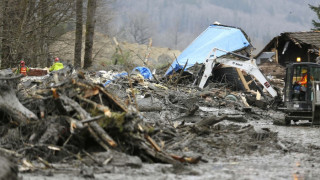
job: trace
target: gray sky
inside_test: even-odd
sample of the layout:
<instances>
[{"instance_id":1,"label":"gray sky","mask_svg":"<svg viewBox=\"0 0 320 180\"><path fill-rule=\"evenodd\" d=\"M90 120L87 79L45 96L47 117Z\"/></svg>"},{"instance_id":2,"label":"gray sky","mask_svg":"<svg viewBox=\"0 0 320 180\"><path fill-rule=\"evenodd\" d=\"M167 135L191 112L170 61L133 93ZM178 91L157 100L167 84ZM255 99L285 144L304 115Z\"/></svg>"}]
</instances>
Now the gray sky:
<instances>
[{"instance_id":1,"label":"gray sky","mask_svg":"<svg viewBox=\"0 0 320 180\"><path fill-rule=\"evenodd\" d=\"M114 14L114 19L113 28L116 35L122 29L128 29L129 24L135 17L141 19L149 31L153 40L155 46L167 47L182 50L195 38L213 22L218 21L222 24L239 27L247 33L251 40L253 45L259 50L274 37L283 32L308 31L312 28L311 20L317 18L314 12L309 8L308 4L316 5L320 4L320 0L222 0L136 0L119 0L113 8ZM130 36L123 36L124 40L130 41ZM178 43L174 43L175 37L178 37Z\"/></svg>"}]
</instances>

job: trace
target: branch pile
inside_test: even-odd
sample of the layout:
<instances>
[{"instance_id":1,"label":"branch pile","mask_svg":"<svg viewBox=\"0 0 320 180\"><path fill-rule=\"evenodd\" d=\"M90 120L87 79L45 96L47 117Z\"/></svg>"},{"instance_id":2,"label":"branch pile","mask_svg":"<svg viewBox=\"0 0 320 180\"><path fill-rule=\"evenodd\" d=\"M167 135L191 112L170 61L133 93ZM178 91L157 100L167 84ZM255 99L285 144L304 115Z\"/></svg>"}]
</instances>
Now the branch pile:
<instances>
[{"instance_id":1,"label":"branch pile","mask_svg":"<svg viewBox=\"0 0 320 180\"><path fill-rule=\"evenodd\" d=\"M48 75L36 84L27 89L21 88L18 93L19 101L15 95L15 89L7 85L6 93L0 96L2 104L0 107L3 117L1 120L1 133L3 137L1 140L2 149L0 151L20 158L24 157L30 160L37 160L49 166L48 162L58 162L66 158L80 159L76 154L80 152L85 156L91 156L85 151L93 146L96 152L113 150L139 156L142 160L150 162L158 162L174 164L181 162L197 163L202 157L193 158L171 154L164 151L152 137L156 131L153 126L145 122L135 106L127 105L108 92L105 88L87 81L81 73L72 76L65 74ZM28 170L32 169L31 166L26 166ZM4 89L5 85L0 87Z\"/></svg>"}]
</instances>

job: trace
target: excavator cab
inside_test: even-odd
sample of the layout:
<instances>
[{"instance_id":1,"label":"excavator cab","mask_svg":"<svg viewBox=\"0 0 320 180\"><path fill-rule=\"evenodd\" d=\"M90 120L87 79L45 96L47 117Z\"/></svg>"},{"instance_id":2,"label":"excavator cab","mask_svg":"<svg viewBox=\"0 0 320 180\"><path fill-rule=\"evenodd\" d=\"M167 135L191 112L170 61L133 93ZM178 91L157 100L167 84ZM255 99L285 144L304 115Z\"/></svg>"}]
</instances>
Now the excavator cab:
<instances>
[{"instance_id":1,"label":"excavator cab","mask_svg":"<svg viewBox=\"0 0 320 180\"><path fill-rule=\"evenodd\" d=\"M315 91L313 87L314 83L320 81L320 65L316 63L304 62L299 63L294 63L286 65L286 72L284 92L284 103L286 115L285 121L288 126L291 122L292 119L295 122L301 120L307 120L312 121L314 114L313 109L313 103L315 95Z\"/></svg>"}]
</instances>

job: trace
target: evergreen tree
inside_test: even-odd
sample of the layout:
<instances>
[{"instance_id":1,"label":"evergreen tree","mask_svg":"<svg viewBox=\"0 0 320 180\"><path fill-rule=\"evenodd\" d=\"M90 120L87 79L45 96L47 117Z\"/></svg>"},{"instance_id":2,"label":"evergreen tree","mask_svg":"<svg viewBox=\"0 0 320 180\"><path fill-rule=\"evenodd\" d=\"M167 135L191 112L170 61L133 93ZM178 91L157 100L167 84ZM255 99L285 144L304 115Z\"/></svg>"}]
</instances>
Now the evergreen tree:
<instances>
[{"instance_id":1,"label":"evergreen tree","mask_svg":"<svg viewBox=\"0 0 320 180\"><path fill-rule=\"evenodd\" d=\"M317 6L313 6L309 4L310 9L316 13L318 18L320 21L320 4L317 8ZM314 27L315 28L311 30L320 30L320 24L319 20L318 22L316 20L312 20L312 23Z\"/></svg>"}]
</instances>

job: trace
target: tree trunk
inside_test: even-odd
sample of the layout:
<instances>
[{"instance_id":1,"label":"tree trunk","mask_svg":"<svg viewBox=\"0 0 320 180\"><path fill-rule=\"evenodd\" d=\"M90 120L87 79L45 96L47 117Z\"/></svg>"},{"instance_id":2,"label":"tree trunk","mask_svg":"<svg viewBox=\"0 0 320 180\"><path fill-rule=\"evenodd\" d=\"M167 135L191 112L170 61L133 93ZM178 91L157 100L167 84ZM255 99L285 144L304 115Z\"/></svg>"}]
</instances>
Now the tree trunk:
<instances>
[{"instance_id":1,"label":"tree trunk","mask_svg":"<svg viewBox=\"0 0 320 180\"><path fill-rule=\"evenodd\" d=\"M38 117L31 111L22 105L16 96L15 91L14 89L13 89L7 84L2 81L0 81L0 110L4 112L11 116L14 120L20 124L23 123L27 123L30 119L37 120L38 120Z\"/></svg>"},{"instance_id":2,"label":"tree trunk","mask_svg":"<svg viewBox=\"0 0 320 180\"><path fill-rule=\"evenodd\" d=\"M63 33L64 29L58 26L67 22L73 15L75 2L72 0L57 1L43 0L1 0L0 3L0 20L0 28L2 28L1 37L1 44L2 42L1 52L2 68L7 68L17 66L20 60L25 60L27 65L32 67L39 66L46 66L49 53L48 45L56 40Z\"/></svg>"},{"instance_id":3,"label":"tree trunk","mask_svg":"<svg viewBox=\"0 0 320 180\"><path fill-rule=\"evenodd\" d=\"M45 18L47 15L48 8L47 5L47 0L40 0L40 14L41 18L40 25L40 36L39 34L40 40L39 38L40 47L39 60L37 61L41 68L47 66L47 62L49 51L46 37L47 31L48 33L47 27L45 24Z\"/></svg>"},{"instance_id":4,"label":"tree trunk","mask_svg":"<svg viewBox=\"0 0 320 180\"><path fill-rule=\"evenodd\" d=\"M85 47L84 64L84 69L85 69L89 68L92 64L92 60L93 42L94 33L95 21L96 1L96 0L88 0L87 12L86 31Z\"/></svg>"},{"instance_id":5,"label":"tree trunk","mask_svg":"<svg viewBox=\"0 0 320 180\"><path fill-rule=\"evenodd\" d=\"M2 12L3 12L2 17L2 25L3 29L2 34L2 47L1 60L2 58L1 68L6 68L10 67L10 60L11 62L10 55L10 48L9 44L10 40L9 41L10 35L9 36L10 24L9 26L10 19L8 13L8 6L9 0L4 0Z\"/></svg>"},{"instance_id":6,"label":"tree trunk","mask_svg":"<svg viewBox=\"0 0 320 180\"><path fill-rule=\"evenodd\" d=\"M76 24L75 41L74 59L74 66L77 68L81 68L81 62L82 44L82 30L83 22L82 24L83 18L82 16L83 12L83 0L77 0L76 3Z\"/></svg>"}]
</instances>

